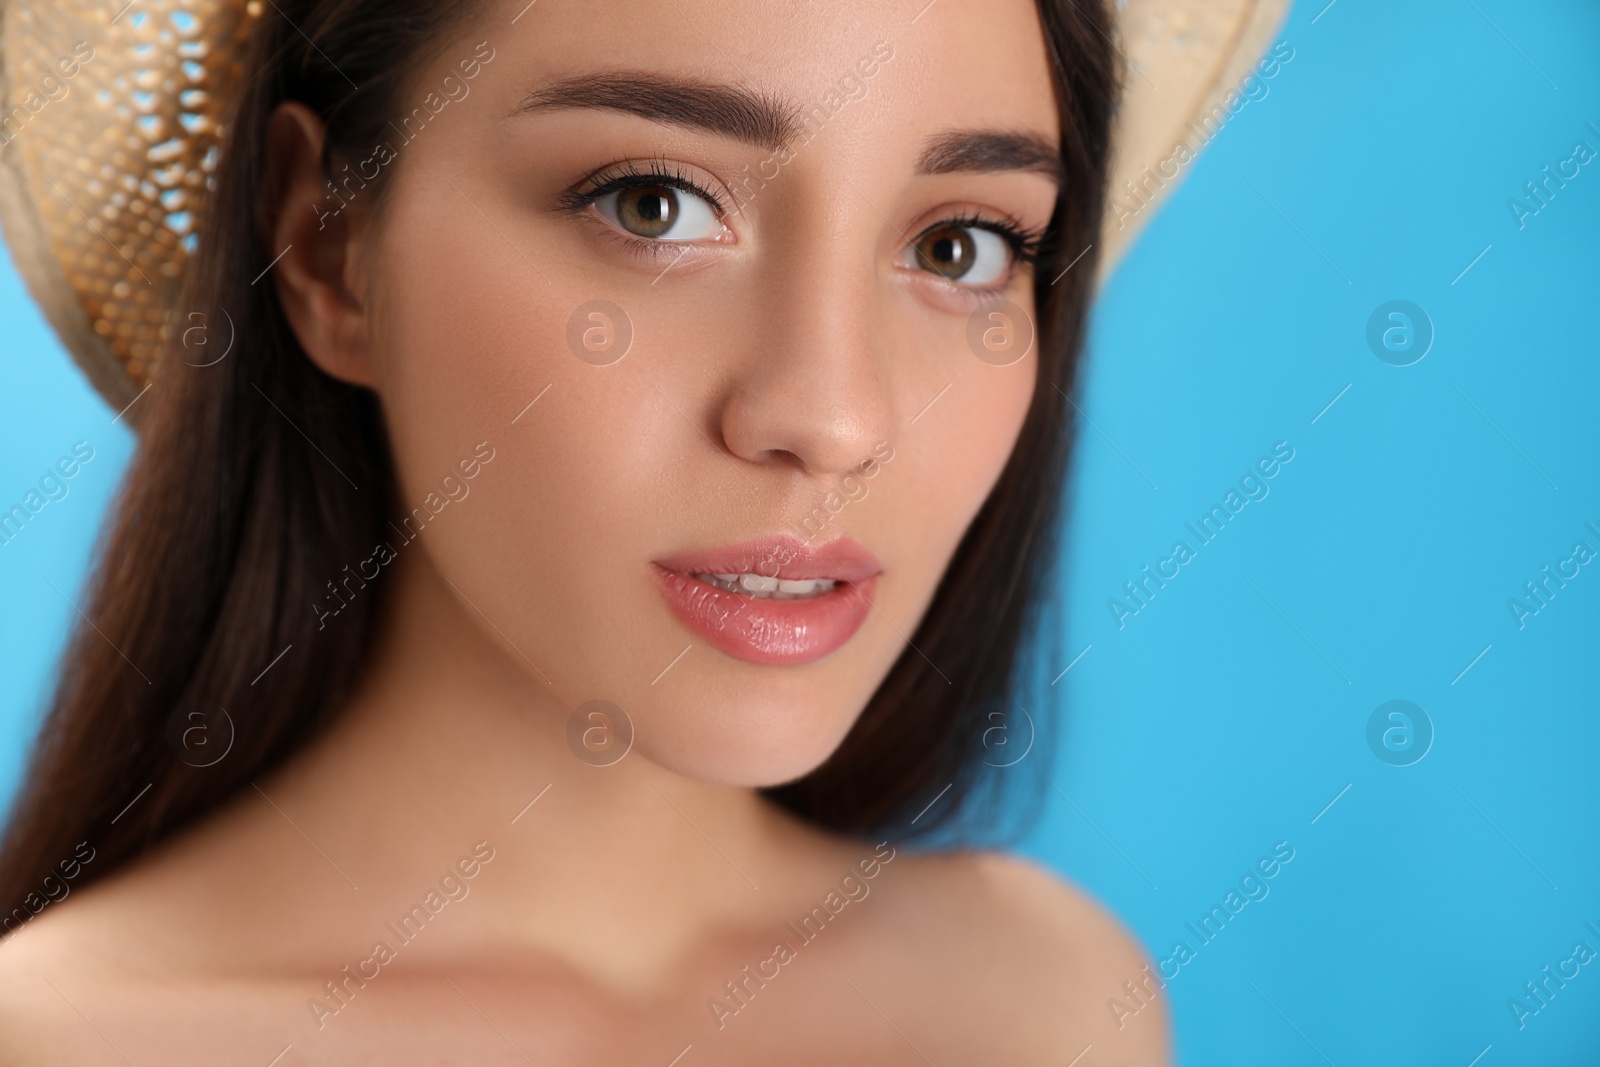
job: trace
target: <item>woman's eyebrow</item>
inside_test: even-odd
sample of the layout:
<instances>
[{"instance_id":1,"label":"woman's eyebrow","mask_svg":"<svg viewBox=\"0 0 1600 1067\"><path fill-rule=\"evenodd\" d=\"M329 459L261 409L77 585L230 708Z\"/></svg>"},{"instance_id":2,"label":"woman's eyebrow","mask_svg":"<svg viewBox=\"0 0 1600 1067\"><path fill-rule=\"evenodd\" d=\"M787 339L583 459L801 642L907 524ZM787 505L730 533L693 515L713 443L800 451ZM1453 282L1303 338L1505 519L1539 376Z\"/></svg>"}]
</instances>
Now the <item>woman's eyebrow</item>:
<instances>
[{"instance_id":1,"label":"woman's eyebrow","mask_svg":"<svg viewBox=\"0 0 1600 1067\"><path fill-rule=\"evenodd\" d=\"M927 139L916 165L917 172L930 175L963 172L990 172L1016 170L1039 173L1061 185L1065 180L1058 146L1053 141L1034 133L996 130L953 130Z\"/></svg>"},{"instance_id":2,"label":"woman's eyebrow","mask_svg":"<svg viewBox=\"0 0 1600 1067\"><path fill-rule=\"evenodd\" d=\"M803 110L769 94L729 85L643 72L608 72L566 78L526 94L515 113L574 108L600 109L630 114L654 121L739 140L765 149L778 150L794 142L808 128ZM965 129L943 132L926 140L916 166L917 172L926 175L1016 170L1040 173L1060 184L1064 181L1058 147L1046 137L1025 131Z\"/></svg>"},{"instance_id":3,"label":"woman's eyebrow","mask_svg":"<svg viewBox=\"0 0 1600 1067\"><path fill-rule=\"evenodd\" d=\"M650 120L737 139L764 148L778 150L792 141L802 128L798 109L771 96L739 87L647 73L604 73L567 78L529 93L516 108L519 114L548 109L591 108L616 111L636 115Z\"/></svg>"}]
</instances>

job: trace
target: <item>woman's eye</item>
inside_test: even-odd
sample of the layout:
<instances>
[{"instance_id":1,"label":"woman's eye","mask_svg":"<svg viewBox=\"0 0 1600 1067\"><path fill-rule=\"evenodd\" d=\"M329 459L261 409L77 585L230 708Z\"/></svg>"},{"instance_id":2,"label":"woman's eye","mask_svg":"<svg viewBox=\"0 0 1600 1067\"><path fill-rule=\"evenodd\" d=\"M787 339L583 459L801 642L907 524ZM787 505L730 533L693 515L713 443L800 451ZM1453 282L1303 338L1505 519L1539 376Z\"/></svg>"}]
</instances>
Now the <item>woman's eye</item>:
<instances>
[{"instance_id":1,"label":"woman's eye","mask_svg":"<svg viewBox=\"0 0 1600 1067\"><path fill-rule=\"evenodd\" d=\"M915 266L948 280L974 286L990 284L1002 279L1011 263L1012 253L1009 242L999 234L984 227L965 225L941 225L928 230L916 240L911 250Z\"/></svg>"},{"instance_id":2,"label":"woman's eye","mask_svg":"<svg viewBox=\"0 0 1600 1067\"><path fill-rule=\"evenodd\" d=\"M713 207L706 199L675 187L664 185L642 185L623 188L600 196L593 202L601 214L630 234L656 241L683 241L700 240L718 236L725 230Z\"/></svg>"}]
</instances>

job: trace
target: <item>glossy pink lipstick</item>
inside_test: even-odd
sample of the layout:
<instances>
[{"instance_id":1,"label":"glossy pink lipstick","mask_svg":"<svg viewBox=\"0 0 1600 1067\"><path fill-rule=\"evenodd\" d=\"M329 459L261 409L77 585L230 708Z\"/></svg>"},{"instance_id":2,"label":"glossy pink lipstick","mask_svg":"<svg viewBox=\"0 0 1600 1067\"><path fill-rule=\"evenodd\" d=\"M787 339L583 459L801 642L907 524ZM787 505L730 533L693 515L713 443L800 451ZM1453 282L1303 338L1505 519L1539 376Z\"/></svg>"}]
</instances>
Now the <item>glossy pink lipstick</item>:
<instances>
[{"instance_id":1,"label":"glossy pink lipstick","mask_svg":"<svg viewBox=\"0 0 1600 1067\"><path fill-rule=\"evenodd\" d=\"M658 584L675 616L713 647L742 661L766 665L797 665L817 661L840 648L858 631L870 610L881 566L869 551L846 536L815 546L787 534L714 548L684 552L653 563Z\"/></svg>"}]
</instances>

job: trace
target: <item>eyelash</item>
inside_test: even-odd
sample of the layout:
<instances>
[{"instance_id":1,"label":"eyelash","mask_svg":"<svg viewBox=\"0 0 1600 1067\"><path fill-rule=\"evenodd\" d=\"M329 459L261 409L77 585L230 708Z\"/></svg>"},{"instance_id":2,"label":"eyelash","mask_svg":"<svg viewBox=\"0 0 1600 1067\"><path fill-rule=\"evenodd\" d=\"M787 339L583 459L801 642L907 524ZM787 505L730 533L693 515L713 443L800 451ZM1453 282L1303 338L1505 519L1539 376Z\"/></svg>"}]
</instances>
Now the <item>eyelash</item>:
<instances>
[{"instance_id":1,"label":"eyelash","mask_svg":"<svg viewBox=\"0 0 1600 1067\"><path fill-rule=\"evenodd\" d=\"M581 184L589 187L570 190L561 197L561 208L574 214L582 213L604 196L624 189L654 185L666 186L698 196L711 203L719 218L724 218L728 212L722 198L691 178L674 164L659 160L648 160L642 165L634 160L624 159L590 173Z\"/></svg>"},{"instance_id":2,"label":"eyelash","mask_svg":"<svg viewBox=\"0 0 1600 1067\"><path fill-rule=\"evenodd\" d=\"M574 216L584 215L604 196L626 189L654 185L670 187L699 197L711 204L719 219L726 219L728 209L722 198L691 177L673 163L654 159L641 162L625 158L590 173L579 186L562 194L559 207ZM990 230L1006 241L1015 265L1032 270L1048 255L1048 231L1043 228L1027 228L1012 217L991 218L969 212L935 221L922 229L912 240L913 246L930 232L944 228L972 227ZM621 237L631 246L646 254L660 254L670 243L622 233ZM962 286L952 282L957 287L982 292L982 287Z\"/></svg>"},{"instance_id":3,"label":"eyelash","mask_svg":"<svg viewBox=\"0 0 1600 1067\"><path fill-rule=\"evenodd\" d=\"M971 212L939 220L924 228L913 241L913 245L927 234L937 229L967 227L990 230L1006 240L1016 263L1031 269L1041 262L1047 251L1047 230L1039 228L1027 228L1015 219L1008 217L997 219L987 218Z\"/></svg>"}]
</instances>

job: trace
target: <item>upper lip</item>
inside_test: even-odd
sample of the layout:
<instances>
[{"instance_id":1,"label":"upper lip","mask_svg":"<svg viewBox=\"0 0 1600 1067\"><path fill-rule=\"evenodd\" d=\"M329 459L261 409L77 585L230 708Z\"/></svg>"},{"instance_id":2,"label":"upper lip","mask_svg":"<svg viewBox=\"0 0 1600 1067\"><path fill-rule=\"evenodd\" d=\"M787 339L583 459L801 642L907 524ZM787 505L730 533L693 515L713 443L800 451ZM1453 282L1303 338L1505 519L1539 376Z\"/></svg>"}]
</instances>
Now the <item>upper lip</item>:
<instances>
[{"instance_id":1,"label":"upper lip","mask_svg":"<svg viewBox=\"0 0 1600 1067\"><path fill-rule=\"evenodd\" d=\"M861 582L881 572L881 565L872 553L848 536L841 536L821 544L810 544L788 534L714 547L689 550L656 561L657 565L678 573L725 574L750 574L787 580L828 579L849 582Z\"/></svg>"}]
</instances>

